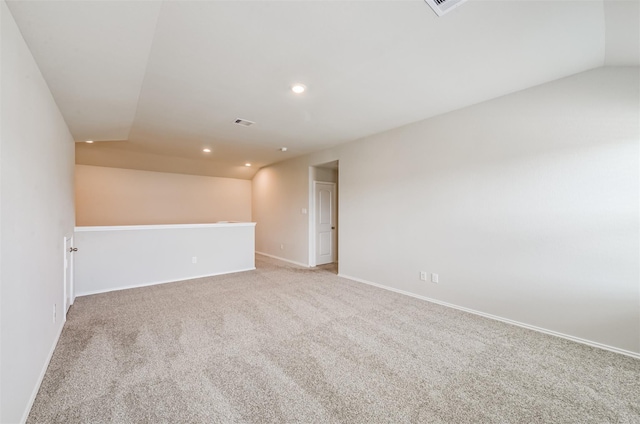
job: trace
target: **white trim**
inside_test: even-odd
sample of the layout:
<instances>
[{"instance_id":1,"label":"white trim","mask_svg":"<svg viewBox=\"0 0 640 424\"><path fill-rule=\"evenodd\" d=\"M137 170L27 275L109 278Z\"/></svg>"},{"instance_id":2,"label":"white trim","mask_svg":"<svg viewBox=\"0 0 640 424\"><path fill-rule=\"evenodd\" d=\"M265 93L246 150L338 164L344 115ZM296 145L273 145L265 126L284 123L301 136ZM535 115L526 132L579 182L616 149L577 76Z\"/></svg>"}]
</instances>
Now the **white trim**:
<instances>
[{"instance_id":1,"label":"white trim","mask_svg":"<svg viewBox=\"0 0 640 424\"><path fill-rule=\"evenodd\" d=\"M255 253L260 255L279 260L286 262L306 268L310 268L310 266L309 265L298 262L280 257L273 255L257 251Z\"/></svg>"},{"instance_id":2,"label":"white trim","mask_svg":"<svg viewBox=\"0 0 640 424\"><path fill-rule=\"evenodd\" d=\"M202 275L185 277L178 280L173 279L147 283L141 283L143 284L125 286L116 288L112 288L103 290L99 290L83 293L79 293L75 296L79 297L110 292L151 286L164 284L171 283L187 281L195 279L229 274L242 272L255 270L257 268L253 267L251 268L221 272L217 273Z\"/></svg>"},{"instance_id":3,"label":"white trim","mask_svg":"<svg viewBox=\"0 0 640 424\"><path fill-rule=\"evenodd\" d=\"M63 296L64 294L63 303L63 308L64 321L66 322L67 313L69 308L73 305L75 299L74 288L74 271L73 273L74 257L73 252L68 252L70 248L73 248L73 235L65 235L64 238L64 251L63 255L66 262L67 253L69 253L69 262L67 263L67 267L63 271ZM67 273L69 274L69 293L67 293L67 287L66 283ZM67 299L71 299L69 305L67 305ZM69 240L69 244L67 244L67 240Z\"/></svg>"},{"instance_id":4,"label":"white trim","mask_svg":"<svg viewBox=\"0 0 640 424\"><path fill-rule=\"evenodd\" d=\"M316 267L316 252L315 221L315 170L316 166L310 166L309 169L308 206L308 242L309 240L308 249L308 267Z\"/></svg>"},{"instance_id":5,"label":"white trim","mask_svg":"<svg viewBox=\"0 0 640 424\"><path fill-rule=\"evenodd\" d=\"M311 205L310 210L314 213L310 213L309 228L310 237L309 238L309 250L310 254L309 259L309 266L312 267L318 266L317 259L317 253L316 249L317 243L316 212L316 192L318 183L333 185L332 194L332 202L336 202L337 198L337 183L323 181L313 180L310 199ZM324 263L319 265L328 265L326 264L337 262L336 246L333 246L332 257L332 262ZM338 211L336 206L332 205L335 209L334 219L336 220ZM337 240L337 234L332 236ZM334 227L338 227L337 226L334 221ZM310 256L312 252L313 256Z\"/></svg>"},{"instance_id":6,"label":"white trim","mask_svg":"<svg viewBox=\"0 0 640 424\"><path fill-rule=\"evenodd\" d=\"M63 330L66 319L61 322L60 327L58 331L53 344L51 347L46 360L41 370L40 374L38 378L37 383L33 390L26 408L23 414L20 423L25 423L26 422L34 402L36 398L45 375L49 365L54 353Z\"/></svg>"},{"instance_id":7,"label":"white trim","mask_svg":"<svg viewBox=\"0 0 640 424\"><path fill-rule=\"evenodd\" d=\"M589 346L640 359L640 353L635 352L622 349L581 338L554 331L520 322L460 306L398 289L339 273L338 276L346 279L380 288L436 304L470 313L476 315L513 325L542 333L558 337Z\"/></svg>"},{"instance_id":8,"label":"white trim","mask_svg":"<svg viewBox=\"0 0 640 424\"><path fill-rule=\"evenodd\" d=\"M67 274L71 273L70 265L71 258L71 254L69 251L69 263L67 263L67 252L71 245L72 245L71 236L64 235L63 238L63 249L64 247L63 256L63 299L62 303L63 321L66 322L67 308ZM69 239L69 245L67 245L67 239Z\"/></svg>"},{"instance_id":9,"label":"white trim","mask_svg":"<svg viewBox=\"0 0 640 424\"><path fill-rule=\"evenodd\" d=\"M75 293L75 273L74 269L75 263L75 255L72 253L70 256L71 261L70 265L71 279L71 283L70 287L71 291L71 295L70 299L71 301L71 305L73 305L75 301L76 296ZM71 247L75 246L74 245L74 237L72 234L71 239ZM65 313L65 320L66 318L66 311Z\"/></svg>"},{"instance_id":10,"label":"white trim","mask_svg":"<svg viewBox=\"0 0 640 424\"><path fill-rule=\"evenodd\" d=\"M142 230L171 229L200 228L238 227L249 226L256 226L256 222L217 222L219 223L196 224L182 224L160 225L137 225L115 226L75 226L75 232L115 231Z\"/></svg>"}]
</instances>

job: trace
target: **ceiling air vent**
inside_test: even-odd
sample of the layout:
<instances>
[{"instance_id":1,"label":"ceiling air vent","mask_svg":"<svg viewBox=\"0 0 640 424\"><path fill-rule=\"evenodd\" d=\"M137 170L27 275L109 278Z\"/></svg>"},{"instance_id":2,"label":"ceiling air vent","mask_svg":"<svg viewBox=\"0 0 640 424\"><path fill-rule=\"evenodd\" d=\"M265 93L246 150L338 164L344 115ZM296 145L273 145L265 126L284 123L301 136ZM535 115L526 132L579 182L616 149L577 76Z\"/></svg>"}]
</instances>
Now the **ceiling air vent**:
<instances>
[{"instance_id":1,"label":"ceiling air vent","mask_svg":"<svg viewBox=\"0 0 640 424\"><path fill-rule=\"evenodd\" d=\"M248 127L254 124L255 124L255 122L243 119L236 119L235 122L235 124L240 125L246 127Z\"/></svg>"},{"instance_id":2,"label":"ceiling air vent","mask_svg":"<svg viewBox=\"0 0 640 424\"><path fill-rule=\"evenodd\" d=\"M434 11L438 16L442 16L452 10L466 1L467 0L424 0Z\"/></svg>"}]
</instances>

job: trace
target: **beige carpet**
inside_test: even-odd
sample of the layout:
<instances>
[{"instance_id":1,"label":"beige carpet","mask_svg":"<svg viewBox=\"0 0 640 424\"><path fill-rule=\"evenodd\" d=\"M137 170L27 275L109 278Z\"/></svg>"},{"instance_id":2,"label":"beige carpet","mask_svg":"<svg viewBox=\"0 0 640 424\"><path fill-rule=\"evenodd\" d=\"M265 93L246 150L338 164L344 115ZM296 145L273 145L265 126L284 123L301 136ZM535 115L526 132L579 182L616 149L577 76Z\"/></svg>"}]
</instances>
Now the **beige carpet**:
<instances>
[{"instance_id":1,"label":"beige carpet","mask_svg":"<svg viewBox=\"0 0 640 424\"><path fill-rule=\"evenodd\" d=\"M640 361L457 311L337 277L330 269L306 270L258 256L256 271L77 298L28 420L32 423L499 423L640 423Z\"/></svg>"}]
</instances>

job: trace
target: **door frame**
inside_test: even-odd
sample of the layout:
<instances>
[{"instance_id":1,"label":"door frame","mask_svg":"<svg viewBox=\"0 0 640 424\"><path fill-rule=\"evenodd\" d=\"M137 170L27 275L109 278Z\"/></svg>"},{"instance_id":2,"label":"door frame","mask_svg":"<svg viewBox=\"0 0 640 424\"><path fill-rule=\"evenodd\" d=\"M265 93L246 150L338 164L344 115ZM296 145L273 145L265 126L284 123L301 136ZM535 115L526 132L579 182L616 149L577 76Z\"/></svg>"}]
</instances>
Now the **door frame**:
<instances>
[{"instance_id":1,"label":"door frame","mask_svg":"<svg viewBox=\"0 0 640 424\"><path fill-rule=\"evenodd\" d=\"M309 242L309 247L308 249L309 255L308 261L310 269L318 265L316 259L316 200L315 183L318 182L323 183L327 181L315 181L315 168L321 167L324 164L320 163L320 164L309 166L309 187L308 191L309 195L309 204L308 215L309 219L308 224L309 232L308 236ZM335 188L336 214L335 218L336 222L336 244L333 249L336 249L335 262L338 263L340 259L340 251L339 247L340 243L340 229L338 224L340 212L340 162L335 160L338 164L338 177L337 182L333 183ZM334 161L330 161L326 163L333 162Z\"/></svg>"},{"instance_id":2,"label":"door frame","mask_svg":"<svg viewBox=\"0 0 640 424\"><path fill-rule=\"evenodd\" d=\"M309 195L308 222L308 231L309 229L308 238L309 242L308 249L308 267L315 267L316 265L315 224L315 181L314 179L315 175L314 170L315 166L309 166L308 173L309 187L308 191Z\"/></svg>"},{"instance_id":3,"label":"door frame","mask_svg":"<svg viewBox=\"0 0 640 424\"><path fill-rule=\"evenodd\" d=\"M313 262L311 262L311 257L309 257L309 266L318 266L318 259L316 256L317 237L316 226L316 190L318 183L323 184L328 184L333 186L333 198L332 200L334 203L338 201L338 183L334 183L326 181L318 181L314 180L313 183L312 197L311 202L309 218L314 220L310 222L310 228L313 232L313 237L310 238L309 251L311 254L311 246L313 243ZM330 235L337 241L333 245L331 251L333 262L337 262L338 258L336 254L337 245L338 238L337 233ZM336 228L335 231L337 231L338 211L337 205L331 205L335 207L335 214L333 214L333 224Z\"/></svg>"},{"instance_id":4,"label":"door frame","mask_svg":"<svg viewBox=\"0 0 640 424\"><path fill-rule=\"evenodd\" d=\"M73 235L66 235L64 238L64 254L63 258L66 262L68 253L69 261L63 269L63 313L64 321L66 321L67 313L70 306L73 305L75 299L74 290L74 256L70 249L74 247L73 239ZM69 293L67 293L67 275L69 279ZM67 306L67 299L69 299L69 303Z\"/></svg>"}]
</instances>

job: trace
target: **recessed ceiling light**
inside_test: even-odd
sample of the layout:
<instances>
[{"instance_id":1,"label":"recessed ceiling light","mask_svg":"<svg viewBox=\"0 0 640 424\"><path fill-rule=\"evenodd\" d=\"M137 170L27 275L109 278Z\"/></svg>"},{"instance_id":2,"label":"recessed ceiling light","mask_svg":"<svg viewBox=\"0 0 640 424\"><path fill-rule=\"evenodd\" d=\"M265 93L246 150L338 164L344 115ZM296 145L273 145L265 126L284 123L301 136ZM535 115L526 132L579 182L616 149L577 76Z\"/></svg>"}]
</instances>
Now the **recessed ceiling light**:
<instances>
[{"instance_id":1,"label":"recessed ceiling light","mask_svg":"<svg viewBox=\"0 0 640 424\"><path fill-rule=\"evenodd\" d=\"M298 83L299 84L294 84L291 88L291 89L294 93L299 94L303 93L306 89L306 86Z\"/></svg>"},{"instance_id":2,"label":"recessed ceiling light","mask_svg":"<svg viewBox=\"0 0 640 424\"><path fill-rule=\"evenodd\" d=\"M251 165L251 163L245 163L246 168L247 167L250 167Z\"/></svg>"},{"instance_id":3,"label":"recessed ceiling light","mask_svg":"<svg viewBox=\"0 0 640 424\"><path fill-rule=\"evenodd\" d=\"M95 142L92 140L87 140L86 139L85 143L91 144Z\"/></svg>"},{"instance_id":4,"label":"recessed ceiling light","mask_svg":"<svg viewBox=\"0 0 640 424\"><path fill-rule=\"evenodd\" d=\"M288 150L287 147L281 147L279 150L283 152L286 152Z\"/></svg>"},{"instance_id":5,"label":"recessed ceiling light","mask_svg":"<svg viewBox=\"0 0 640 424\"><path fill-rule=\"evenodd\" d=\"M211 149L209 148L203 148L202 152L203 151L205 153L210 153L211 151Z\"/></svg>"}]
</instances>

